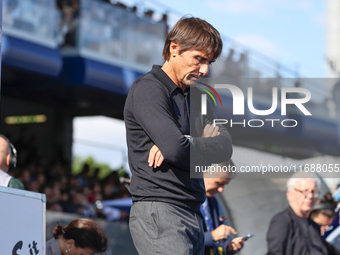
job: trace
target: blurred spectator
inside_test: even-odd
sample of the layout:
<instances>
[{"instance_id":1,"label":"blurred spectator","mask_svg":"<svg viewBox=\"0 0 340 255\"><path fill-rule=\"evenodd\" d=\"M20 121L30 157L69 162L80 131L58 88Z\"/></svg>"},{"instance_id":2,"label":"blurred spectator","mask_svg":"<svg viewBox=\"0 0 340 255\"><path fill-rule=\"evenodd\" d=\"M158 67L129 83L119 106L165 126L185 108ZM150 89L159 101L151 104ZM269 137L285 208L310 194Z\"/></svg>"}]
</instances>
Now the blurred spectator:
<instances>
[{"instance_id":1,"label":"blurred spectator","mask_svg":"<svg viewBox=\"0 0 340 255\"><path fill-rule=\"evenodd\" d=\"M336 105L336 112L339 119L340 117L340 81L338 81L334 86L332 92L333 98Z\"/></svg>"},{"instance_id":2,"label":"blurred spectator","mask_svg":"<svg viewBox=\"0 0 340 255\"><path fill-rule=\"evenodd\" d=\"M14 146L5 135L0 135L0 186L2 186L21 189L25 189L23 184L17 179L13 177L8 174L8 171L10 167L15 167L16 165L17 158L17 154L16 150Z\"/></svg>"},{"instance_id":3,"label":"blurred spectator","mask_svg":"<svg viewBox=\"0 0 340 255\"><path fill-rule=\"evenodd\" d=\"M73 9L73 17L74 19L79 18L80 12L80 0L71 0L71 6Z\"/></svg>"},{"instance_id":4,"label":"blurred spectator","mask_svg":"<svg viewBox=\"0 0 340 255\"><path fill-rule=\"evenodd\" d=\"M39 173L36 178L36 181L39 188L44 186L46 182L46 178L44 174L43 173ZM41 192L40 190L39 192Z\"/></svg>"},{"instance_id":5,"label":"blurred spectator","mask_svg":"<svg viewBox=\"0 0 340 255\"><path fill-rule=\"evenodd\" d=\"M144 15L147 17L152 18L154 11L152 10L148 10L146 11L145 11Z\"/></svg>"},{"instance_id":6,"label":"blurred spectator","mask_svg":"<svg viewBox=\"0 0 340 255\"><path fill-rule=\"evenodd\" d=\"M299 80L298 79L295 83L295 87L297 88L302 87L301 81Z\"/></svg>"},{"instance_id":7,"label":"blurred spectator","mask_svg":"<svg viewBox=\"0 0 340 255\"><path fill-rule=\"evenodd\" d=\"M57 0L57 7L59 10L63 10L63 8L68 7L66 6L70 6L71 3L70 0Z\"/></svg>"},{"instance_id":8,"label":"blurred spectator","mask_svg":"<svg viewBox=\"0 0 340 255\"><path fill-rule=\"evenodd\" d=\"M331 225L336 214L335 209L336 208L338 203L334 201L331 194L330 193L326 193L323 198L317 200L317 201L310 215L310 218L316 223L320 226L320 231L322 236L325 233L327 228Z\"/></svg>"},{"instance_id":9,"label":"blurred spectator","mask_svg":"<svg viewBox=\"0 0 340 255\"><path fill-rule=\"evenodd\" d=\"M58 223L55 227L53 231L54 239L49 240L46 244L46 255L71 254L71 255L78 254L92 254L100 252L105 252L107 248L107 236L96 222L90 219L84 219L77 219L73 221L67 226L63 226Z\"/></svg>"},{"instance_id":10,"label":"blurred spectator","mask_svg":"<svg viewBox=\"0 0 340 255\"><path fill-rule=\"evenodd\" d=\"M88 187L89 185L90 178L89 175L90 171L90 167L89 164L85 163L83 166L83 170L82 171L76 178L79 185L79 186L84 187Z\"/></svg>"},{"instance_id":11,"label":"blurred spectator","mask_svg":"<svg viewBox=\"0 0 340 255\"><path fill-rule=\"evenodd\" d=\"M326 193L323 198L317 200L317 201L310 215L310 218L320 227L320 231L321 235L324 235L325 233L332 224L334 218L335 218L336 214L335 210L337 206L338 203L334 201L331 194L330 193ZM322 239L324 243L324 244L327 248L328 252L329 255L340 255L340 253L333 245L329 243L324 239Z\"/></svg>"},{"instance_id":12,"label":"blurred spectator","mask_svg":"<svg viewBox=\"0 0 340 255\"><path fill-rule=\"evenodd\" d=\"M47 203L46 208L47 206L47 210L51 210L61 212L63 211L61 205L59 203L55 202L51 203Z\"/></svg>"},{"instance_id":13,"label":"blurred spectator","mask_svg":"<svg viewBox=\"0 0 340 255\"><path fill-rule=\"evenodd\" d=\"M123 9L127 10L128 9L126 5L120 2L116 2L114 5Z\"/></svg>"},{"instance_id":14,"label":"blurred spectator","mask_svg":"<svg viewBox=\"0 0 340 255\"><path fill-rule=\"evenodd\" d=\"M73 212L76 213L87 216L88 217L96 217L96 214L94 206L88 201L86 196L83 193L79 192L75 194L73 198L73 205L74 207Z\"/></svg>"},{"instance_id":15,"label":"blurred spectator","mask_svg":"<svg viewBox=\"0 0 340 255\"><path fill-rule=\"evenodd\" d=\"M36 180L31 181L28 185L28 188L26 188L30 191L37 192L39 192L39 185Z\"/></svg>"},{"instance_id":16,"label":"blurred spectator","mask_svg":"<svg viewBox=\"0 0 340 255\"><path fill-rule=\"evenodd\" d=\"M93 203L98 200L102 200L101 190L101 186L98 182L94 182L91 189L90 193L88 195L88 201L92 203ZM100 195L100 199L97 198L99 198L98 195Z\"/></svg>"},{"instance_id":17,"label":"blurred spectator","mask_svg":"<svg viewBox=\"0 0 340 255\"><path fill-rule=\"evenodd\" d=\"M16 180L25 188L30 191L42 193L46 194L46 206L47 210L52 210L64 212L80 214L89 217L108 217L94 207L95 201L109 200L128 197L131 197L130 193L120 180L119 175L117 171L113 171L103 179L100 179L100 168L95 168L91 176L91 168L89 164L84 163L81 173L75 176L71 174L71 170L66 168L61 162L55 162L50 165L40 165L35 162L45 162L38 157L36 150L31 150L35 153L31 156L37 159L33 162L27 160L21 161L27 163L18 168L13 168L10 174L15 175L18 179L10 177L11 179ZM27 135L26 129L22 129L22 133L20 137L24 139L24 141L19 142L22 151L25 151L29 145L26 141L31 141L32 137ZM122 212L117 219L127 219L128 213ZM7 142L0 137L0 150L2 143L7 146ZM0 166L1 164L1 152L0 154ZM123 176L129 177L127 174ZM113 220L112 216L110 219Z\"/></svg>"},{"instance_id":18,"label":"blurred spectator","mask_svg":"<svg viewBox=\"0 0 340 255\"><path fill-rule=\"evenodd\" d=\"M13 26L14 22L14 17L13 13L17 10L19 4L18 0L6 0L8 1L3 1L3 25Z\"/></svg>"},{"instance_id":19,"label":"blurred spectator","mask_svg":"<svg viewBox=\"0 0 340 255\"><path fill-rule=\"evenodd\" d=\"M83 171L77 176L67 174L66 168L61 163L57 162L50 167L47 167L46 172L42 166L37 166L32 164L24 168L20 173L19 179L23 182L29 191L44 193L46 196L47 202L46 206L47 210L51 210L63 212L74 213L90 217L99 217L108 218L111 220L126 220L129 214L125 212L120 212L113 217L112 211L106 212L112 216L108 216L95 208L94 203L99 200L99 201L130 197L131 196L125 185L121 182L117 171L113 171L101 181L98 176L101 169L98 168L94 170L94 174L90 177L90 168L88 164L84 164Z\"/></svg>"},{"instance_id":20,"label":"blurred spectator","mask_svg":"<svg viewBox=\"0 0 340 255\"><path fill-rule=\"evenodd\" d=\"M248 77L248 71L249 73L248 66L248 58L247 53L241 53L238 61L237 62L238 76L241 77Z\"/></svg>"},{"instance_id":21,"label":"blurred spectator","mask_svg":"<svg viewBox=\"0 0 340 255\"><path fill-rule=\"evenodd\" d=\"M165 28L164 32L165 30L164 36L166 37L169 31L168 19L168 15L166 13L162 15L162 18L160 22L163 22L165 24Z\"/></svg>"},{"instance_id":22,"label":"blurred spectator","mask_svg":"<svg viewBox=\"0 0 340 255\"><path fill-rule=\"evenodd\" d=\"M235 50L231 48L225 62L225 69L224 73L226 76L228 84L229 83L233 85L239 85L239 76L238 65L236 61L234 59Z\"/></svg>"},{"instance_id":23,"label":"blurred spectator","mask_svg":"<svg viewBox=\"0 0 340 255\"><path fill-rule=\"evenodd\" d=\"M25 187L27 190L28 188L28 186L31 180L30 173L30 172L27 168L23 170L20 177L18 178L22 183Z\"/></svg>"},{"instance_id":24,"label":"blurred spectator","mask_svg":"<svg viewBox=\"0 0 340 255\"><path fill-rule=\"evenodd\" d=\"M224 172L215 171L215 173L209 172L205 173L204 177L204 181L206 192L206 199L201 208L202 215L204 216L205 251L205 255L216 254L220 254L227 255L236 253L243 248L244 242L241 237L232 238L230 234L236 234L235 229L225 224L225 216L220 214L220 207L215 195L223 192L224 186L228 184L233 176L233 173L228 171ZM235 166L233 162L231 160L218 164L214 164L210 166L215 168L219 167L229 169Z\"/></svg>"},{"instance_id":25,"label":"blurred spectator","mask_svg":"<svg viewBox=\"0 0 340 255\"><path fill-rule=\"evenodd\" d=\"M60 39L59 40L62 48L67 48L74 47L76 44L76 32L79 21L80 5L80 4L79 0L63 0L58 5L61 11L60 35Z\"/></svg>"},{"instance_id":26,"label":"blurred spectator","mask_svg":"<svg viewBox=\"0 0 340 255\"><path fill-rule=\"evenodd\" d=\"M290 255L313 254L328 254L328 249L320 235L320 227L308 217L315 206L317 196L319 195L320 181L316 175L309 175L306 173L296 173L287 181L287 198L289 203L289 207L283 211L275 215L271 220L267 234L268 251L267 255L275 254Z\"/></svg>"},{"instance_id":27,"label":"blurred spectator","mask_svg":"<svg viewBox=\"0 0 340 255\"><path fill-rule=\"evenodd\" d=\"M287 93L286 95L287 99L295 99L300 98L304 98L307 96L303 93ZM297 88L303 88L302 83L300 79L297 79L294 83L294 87ZM293 104L288 104L287 107L287 109L296 109L295 105Z\"/></svg>"}]
</instances>

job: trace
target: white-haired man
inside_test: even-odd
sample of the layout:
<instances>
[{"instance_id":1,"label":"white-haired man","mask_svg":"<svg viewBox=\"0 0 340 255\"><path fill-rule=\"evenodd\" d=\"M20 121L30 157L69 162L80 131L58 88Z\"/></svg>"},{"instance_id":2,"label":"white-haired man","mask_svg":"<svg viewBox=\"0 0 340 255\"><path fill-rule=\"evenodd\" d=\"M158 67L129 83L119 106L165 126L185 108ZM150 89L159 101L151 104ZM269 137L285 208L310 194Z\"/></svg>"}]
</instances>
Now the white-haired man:
<instances>
[{"instance_id":1,"label":"white-haired man","mask_svg":"<svg viewBox=\"0 0 340 255\"><path fill-rule=\"evenodd\" d=\"M310 219L309 215L315 205L316 199L319 193L320 180L316 176L308 175L305 173L296 173L287 181L287 198L289 203L289 207L283 211L275 215L272 219L267 233L268 255L314 255L329 254L320 236L320 227Z\"/></svg>"}]
</instances>

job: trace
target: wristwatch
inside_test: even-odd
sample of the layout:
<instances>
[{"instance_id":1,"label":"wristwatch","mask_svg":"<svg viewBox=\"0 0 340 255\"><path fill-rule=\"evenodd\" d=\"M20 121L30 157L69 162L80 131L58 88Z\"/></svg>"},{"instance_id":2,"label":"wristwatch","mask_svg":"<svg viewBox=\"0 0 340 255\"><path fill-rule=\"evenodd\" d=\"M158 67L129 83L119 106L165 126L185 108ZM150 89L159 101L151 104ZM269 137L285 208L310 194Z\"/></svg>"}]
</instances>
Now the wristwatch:
<instances>
[{"instance_id":1,"label":"wristwatch","mask_svg":"<svg viewBox=\"0 0 340 255\"><path fill-rule=\"evenodd\" d=\"M190 141L188 142L193 143L193 137L189 135L185 135L185 137Z\"/></svg>"}]
</instances>

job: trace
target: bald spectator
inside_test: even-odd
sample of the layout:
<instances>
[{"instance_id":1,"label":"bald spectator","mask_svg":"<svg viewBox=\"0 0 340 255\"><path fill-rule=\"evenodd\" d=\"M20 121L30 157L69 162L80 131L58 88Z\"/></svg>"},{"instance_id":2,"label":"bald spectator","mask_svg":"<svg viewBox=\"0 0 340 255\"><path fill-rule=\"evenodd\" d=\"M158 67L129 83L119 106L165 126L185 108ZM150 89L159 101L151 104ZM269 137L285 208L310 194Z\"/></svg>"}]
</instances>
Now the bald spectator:
<instances>
[{"instance_id":1,"label":"bald spectator","mask_svg":"<svg viewBox=\"0 0 340 255\"><path fill-rule=\"evenodd\" d=\"M15 147L14 147L8 139L8 138L3 135L0 135L0 186L2 186L20 189L25 189L23 184L17 179L13 177L8 174L8 171L10 167L15 167L17 158L16 151Z\"/></svg>"}]
</instances>

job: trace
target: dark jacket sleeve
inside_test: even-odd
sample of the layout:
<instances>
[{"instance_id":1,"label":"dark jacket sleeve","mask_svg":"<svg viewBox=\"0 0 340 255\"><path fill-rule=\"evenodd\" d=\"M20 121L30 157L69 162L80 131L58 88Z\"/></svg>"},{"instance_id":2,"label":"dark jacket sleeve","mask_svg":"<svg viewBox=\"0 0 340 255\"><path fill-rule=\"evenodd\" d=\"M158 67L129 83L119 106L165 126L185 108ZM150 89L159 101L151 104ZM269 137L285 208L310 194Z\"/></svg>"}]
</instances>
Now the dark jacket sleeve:
<instances>
[{"instance_id":1,"label":"dark jacket sleeve","mask_svg":"<svg viewBox=\"0 0 340 255\"><path fill-rule=\"evenodd\" d=\"M273 217L270 223L269 228L267 234L267 244L268 250L267 255L285 255L286 253L285 251L286 247L289 229L289 222L290 222L287 216L283 213L279 213Z\"/></svg>"},{"instance_id":2,"label":"dark jacket sleeve","mask_svg":"<svg viewBox=\"0 0 340 255\"><path fill-rule=\"evenodd\" d=\"M196 165L208 165L208 163L188 140L180 130L172 114L171 103L169 95L165 88L162 88L160 84L152 80L144 80L139 82L132 92L132 97L138 97L138 100L133 100L133 112L136 119L155 145L157 145L165 159L169 163L174 165L179 168L186 170L190 170L190 162Z\"/></svg>"},{"instance_id":3,"label":"dark jacket sleeve","mask_svg":"<svg viewBox=\"0 0 340 255\"><path fill-rule=\"evenodd\" d=\"M210 231L206 231L205 233L204 231L205 239L205 247L212 248L214 244L214 243L211 232Z\"/></svg>"},{"instance_id":4,"label":"dark jacket sleeve","mask_svg":"<svg viewBox=\"0 0 340 255\"><path fill-rule=\"evenodd\" d=\"M211 232L207 231L205 226L205 233L204 231L205 237L205 242L206 252L207 250L208 249L213 248L214 245L218 247L222 247L224 255L228 255L228 245L231 240L231 238L221 240L217 243L214 242ZM217 199L213 197L209 197L211 198L208 198L210 205L208 205L212 207L212 217L214 217L214 220L211 220L215 223L213 227L215 229L220 226L223 222L219 221L220 216L219 211Z\"/></svg>"},{"instance_id":5,"label":"dark jacket sleeve","mask_svg":"<svg viewBox=\"0 0 340 255\"><path fill-rule=\"evenodd\" d=\"M328 255L340 255L340 252L331 244L326 241L327 240L322 239L323 242L327 249L328 253Z\"/></svg>"},{"instance_id":6,"label":"dark jacket sleeve","mask_svg":"<svg viewBox=\"0 0 340 255\"><path fill-rule=\"evenodd\" d=\"M193 143L195 147L199 152L208 162L213 163L219 163L227 161L231 158L232 154L232 140L230 135L226 128L222 125L217 125L219 128L220 135L213 137L201 137L201 133L197 133L193 140ZM199 130L202 132L203 128L208 124L210 125L214 125L214 120L217 119L214 110L210 101L208 99L207 104L207 114L202 117L203 121L202 126L202 130ZM201 92L196 89L192 89L191 94L191 112L195 112L193 108L201 108ZM198 123L192 120L190 125L194 125L198 126Z\"/></svg>"},{"instance_id":7,"label":"dark jacket sleeve","mask_svg":"<svg viewBox=\"0 0 340 255\"><path fill-rule=\"evenodd\" d=\"M219 246L223 248L223 254L225 255L229 255L228 250L228 245L230 241L229 239L224 240L220 240L218 244L215 244L212 237L211 232L207 231L203 234L205 234L205 250L206 250L205 254L209 253L208 254L210 255L210 248L211 250L214 246L214 244L217 248Z\"/></svg>"}]
</instances>

